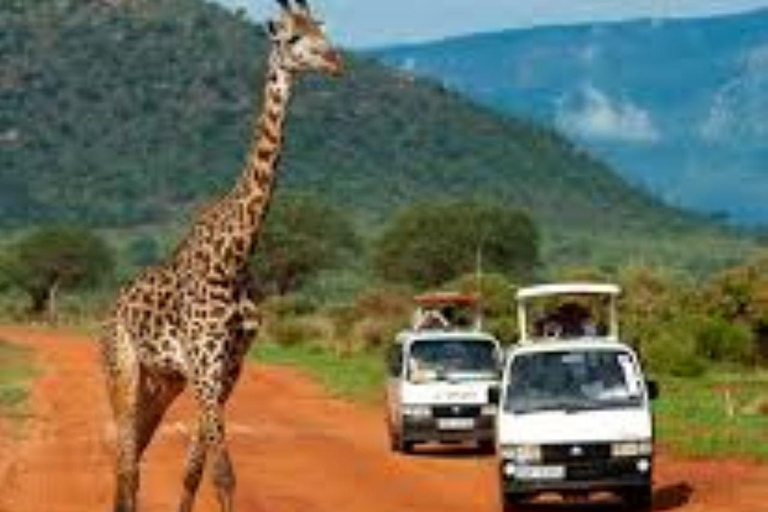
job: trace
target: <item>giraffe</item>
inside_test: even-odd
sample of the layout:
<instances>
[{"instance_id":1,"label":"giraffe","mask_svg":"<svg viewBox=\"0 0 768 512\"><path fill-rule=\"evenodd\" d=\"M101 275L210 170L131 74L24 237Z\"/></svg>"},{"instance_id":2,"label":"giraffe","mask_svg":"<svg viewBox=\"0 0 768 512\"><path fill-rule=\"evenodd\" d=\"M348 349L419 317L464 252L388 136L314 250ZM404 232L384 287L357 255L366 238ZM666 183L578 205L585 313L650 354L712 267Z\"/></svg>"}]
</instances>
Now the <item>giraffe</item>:
<instances>
[{"instance_id":1,"label":"giraffe","mask_svg":"<svg viewBox=\"0 0 768 512\"><path fill-rule=\"evenodd\" d=\"M315 72L340 75L343 67L340 53L332 47L305 0L279 0L281 14L265 26L271 40L261 113L256 124L243 169L234 186L223 197L199 214L187 235L165 263L144 270L120 292L105 323L100 343L104 370L117 433L115 512L134 512L137 507L140 459L169 406L188 384L199 408L186 459L179 512L190 512L208 460L221 512L233 511L234 472L225 441L224 407L239 375L243 358L259 325L247 268L273 192L292 83L300 73Z\"/></svg>"}]
</instances>

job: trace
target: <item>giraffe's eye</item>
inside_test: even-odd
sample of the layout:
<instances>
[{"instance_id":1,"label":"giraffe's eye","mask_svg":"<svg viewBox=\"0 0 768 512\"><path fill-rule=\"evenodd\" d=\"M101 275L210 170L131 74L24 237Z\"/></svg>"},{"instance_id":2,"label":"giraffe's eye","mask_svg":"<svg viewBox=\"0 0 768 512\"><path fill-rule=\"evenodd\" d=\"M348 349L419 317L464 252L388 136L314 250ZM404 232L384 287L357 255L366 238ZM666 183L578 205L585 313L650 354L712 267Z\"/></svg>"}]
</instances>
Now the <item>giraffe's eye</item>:
<instances>
[{"instance_id":1,"label":"giraffe's eye","mask_svg":"<svg viewBox=\"0 0 768 512\"><path fill-rule=\"evenodd\" d=\"M297 43L301 38L299 35L292 35L287 41L287 42L289 45L293 45Z\"/></svg>"}]
</instances>

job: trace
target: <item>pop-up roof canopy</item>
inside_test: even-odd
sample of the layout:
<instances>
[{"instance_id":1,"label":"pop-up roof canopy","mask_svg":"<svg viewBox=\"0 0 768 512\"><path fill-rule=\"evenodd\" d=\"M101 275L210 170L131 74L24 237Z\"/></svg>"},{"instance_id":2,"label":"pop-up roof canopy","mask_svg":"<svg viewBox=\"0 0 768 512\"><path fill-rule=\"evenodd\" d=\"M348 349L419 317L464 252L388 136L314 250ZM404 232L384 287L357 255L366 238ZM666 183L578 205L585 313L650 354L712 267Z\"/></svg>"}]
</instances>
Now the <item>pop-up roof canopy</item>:
<instances>
[{"instance_id":1,"label":"pop-up roof canopy","mask_svg":"<svg viewBox=\"0 0 768 512\"><path fill-rule=\"evenodd\" d=\"M518 320L521 343L529 343L535 339L541 339L540 335L531 332L529 321L531 303L538 299L544 299L559 296L604 296L607 300L607 316L608 320L607 331L601 337L612 339L618 339L619 332L617 305L617 298L621 291L620 287L614 284L597 283L573 282L571 283L555 283L532 286L519 289L517 293L518 305Z\"/></svg>"},{"instance_id":2,"label":"pop-up roof canopy","mask_svg":"<svg viewBox=\"0 0 768 512\"><path fill-rule=\"evenodd\" d=\"M424 294L414 297L414 301L420 306L446 306L450 305L465 306L471 306L476 304L478 299L475 295L468 294L457 292L434 292Z\"/></svg>"},{"instance_id":3,"label":"pop-up roof canopy","mask_svg":"<svg viewBox=\"0 0 768 512\"><path fill-rule=\"evenodd\" d=\"M545 297L557 295L608 295L615 296L620 294L620 290L619 286L613 284L593 283L557 283L553 284L545 284L522 288L517 293L517 298L520 300L531 298Z\"/></svg>"},{"instance_id":4,"label":"pop-up roof canopy","mask_svg":"<svg viewBox=\"0 0 768 512\"><path fill-rule=\"evenodd\" d=\"M428 329L453 329L461 326L455 324L454 320L445 316L449 309L458 308L470 312L471 322L477 330L482 325L477 308L480 299L476 295L456 292L432 292L413 297L417 307L412 321L413 329L417 330Z\"/></svg>"}]
</instances>

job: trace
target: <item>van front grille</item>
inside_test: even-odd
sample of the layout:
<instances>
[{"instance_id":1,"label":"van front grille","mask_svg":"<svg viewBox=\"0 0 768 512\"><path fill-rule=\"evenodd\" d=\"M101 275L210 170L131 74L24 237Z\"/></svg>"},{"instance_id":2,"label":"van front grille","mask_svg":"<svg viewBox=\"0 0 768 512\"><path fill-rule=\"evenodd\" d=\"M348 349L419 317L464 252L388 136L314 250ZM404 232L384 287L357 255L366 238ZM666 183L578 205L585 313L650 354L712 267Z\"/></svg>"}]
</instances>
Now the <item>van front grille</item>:
<instances>
[{"instance_id":1,"label":"van front grille","mask_svg":"<svg viewBox=\"0 0 768 512\"><path fill-rule=\"evenodd\" d=\"M450 405L448 406L435 406L433 409L433 416L437 418L469 417L475 418L479 416L482 408L478 406L458 405Z\"/></svg>"}]
</instances>

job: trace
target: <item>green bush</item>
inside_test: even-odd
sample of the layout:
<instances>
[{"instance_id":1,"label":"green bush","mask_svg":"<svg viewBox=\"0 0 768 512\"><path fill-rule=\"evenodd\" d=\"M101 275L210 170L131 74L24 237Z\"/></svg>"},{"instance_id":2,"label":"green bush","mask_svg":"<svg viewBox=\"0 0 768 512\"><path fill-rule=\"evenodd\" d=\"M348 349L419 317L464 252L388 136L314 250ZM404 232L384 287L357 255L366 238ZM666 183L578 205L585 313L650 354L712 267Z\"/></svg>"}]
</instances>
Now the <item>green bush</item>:
<instances>
[{"instance_id":1,"label":"green bush","mask_svg":"<svg viewBox=\"0 0 768 512\"><path fill-rule=\"evenodd\" d=\"M640 351L645 364L653 373L683 377L694 377L703 375L707 369L706 361L697 353L697 326L691 323L691 318L681 318L676 321L659 324L640 343Z\"/></svg>"},{"instance_id":2,"label":"green bush","mask_svg":"<svg viewBox=\"0 0 768 512\"><path fill-rule=\"evenodd\" d=\"M713 361L730 362L746 364L755 363L755 346L753 333L748 327L737 323L727 321L719 317L713 317L702 320L697 337L697 353L703 357Z\"/></svg>"},{"instance_id":3,"label":"green bush","mask_svg":"<svg viewBox=\"0 0 768 512\"><path fill-rule=\"evenodd\" d=\"M353 338L360 349L367 350L374 350L389 345L394 339L401 326L399 323L384 319L364 318L355 324L353 331Z\"/></svg>"},{"instance_id":4,"label":"green bush","mask_svg":"<svg viewBox=\"0 0 768 512\"><path fill-rule=\"evenodd\" d=\"M324 333L320 327L309 318L283 318L278 321L274 321L269 323L266 329L266 336L275 344L288 347L304 344L324 338Z\"/></svg>"}]
</instances>

